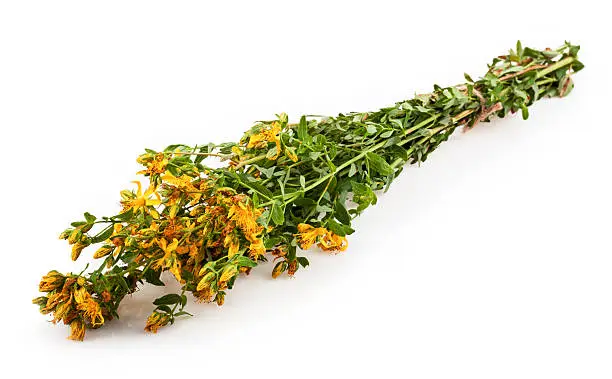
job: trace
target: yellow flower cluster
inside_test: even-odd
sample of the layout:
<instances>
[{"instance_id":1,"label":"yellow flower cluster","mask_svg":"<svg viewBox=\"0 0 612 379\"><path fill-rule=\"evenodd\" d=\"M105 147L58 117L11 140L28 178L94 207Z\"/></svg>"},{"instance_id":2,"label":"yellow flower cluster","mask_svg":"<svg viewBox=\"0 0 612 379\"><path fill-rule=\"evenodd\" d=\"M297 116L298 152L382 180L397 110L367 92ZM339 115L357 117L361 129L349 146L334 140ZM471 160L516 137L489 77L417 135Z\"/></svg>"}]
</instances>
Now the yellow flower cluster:
<instances>
[{"instance_id":1,"label":"yellow flower cluster","mask_svg":"<svg viewBox=\"0 0 612 379\"><path fill-rule=\"evenodd\" d=\"M276 155L268 159L275 160L280 155L281 149L280 139L278 135L281 131L281 126L279 122L275 121L268 125L262 125L258 133L251 135L248 142L246 146L248 148L254 148L261 149L266 148L269 142L274 142L276 146Z\"/></svg>"},{"instance_id":2,"label":"yellow flower cluster","mask_svg":"<svg viewBox=\"0 0 612 379\"><path fill-rule=\"evenodd\" d=\"M322 227L317 228L305 223L298 224L298 232L297 236L300 247L305 250L309 249L316 241L318 247L325 251L343 251L347 249L348 243L346 237L340 236Z\"/></svg>"},{"instance_id":3,"label":"yellow flower cluster","mask_svg":"<svg viewBox=\"0 0 612 379\"><path fill-rule=\"evenodd\" d=\"M165 172L168 161L167 155L163 153L159 153L155 154L148 153L140 156L136 161L146 167L146 170L139 171L138 174L151 175L160 174Z\"/></svg>"},{"instance_id":4,"label":"yellow flower cluster","mask_svg":"<svg viewBox=\"0 0 612 379\"><path fill-rule=\"evenodd\" d=\"M53 318L51 322L56 323L60 321L71 327L71 333L69 338L75 340L83 340L86 327L95 328L104 324L105 320L104 314L106 313L101 306L100 302L110 301L111 297L109 293L103 293L97 298L90 293L89 285L84 277L69 276L65 276L56 271L51 271L43 277L39 285L40 292L47 292L47 296L43 296L33 299L33 303L39 306L41 314L52 314ZM107 312L106 317L110 317Z\"/></svg>"}]
</instances>

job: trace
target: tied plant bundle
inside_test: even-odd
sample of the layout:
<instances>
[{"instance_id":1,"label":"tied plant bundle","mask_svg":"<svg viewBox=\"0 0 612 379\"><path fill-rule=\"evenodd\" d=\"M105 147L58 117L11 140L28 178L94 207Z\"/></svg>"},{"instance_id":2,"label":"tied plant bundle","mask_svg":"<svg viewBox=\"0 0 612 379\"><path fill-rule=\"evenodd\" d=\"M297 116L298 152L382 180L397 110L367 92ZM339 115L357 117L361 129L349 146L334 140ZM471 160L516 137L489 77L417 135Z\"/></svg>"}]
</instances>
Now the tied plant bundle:
<instances>
[{"instance_id":1,"label":"tied plant bundle","mask_svg":"<svg viewBox=\"0 0 612 379\"><path fill-rule=\"evenodd\" d=\"M188 291L198 301L223 304L227 291L262 261L274 259L273 278L285 273L291 276L310 262L298 253L315 245L325 252L339 252L347 249L352 219L377 202L376 191L387 190L404 165L422 162L460 126L465 130L481 122L520 111L526 120L529 106L544 97L564 97L573 89L571 74L584 68L577 58L579 47L568 43L555 50L523 48L518 41L516 48L494 59L482 79L474 80L466 74L464 84L443 88L436 85L433 91L373 112L341 114L335 117L303 116L293 124L284 113L269 121L259 121L237 142L191 146L171 145L161 151L148 150L136 159L144 168L139 173L149 182L134 181L134 188L121 191L121 209L111 217L96 217L88 212L60 234L72 246L72 260L77 260L84 250L92 246L93 257L101 262L94 271L65 274L52 270L42 278L38 289L45 294L33 300L43 314L51 314L53 323L62 322L70 327L70 339L83 340L86 329L100 327L116 317L122 300L145 284L164 286L160 276L166 270L181 284L181 292L166 294L156 299L145 325L145 331L154 332L188 313L185 309ZM210 158L226 162L225 167L213 168L206 164Z\"/></svg>"}]
</instances>

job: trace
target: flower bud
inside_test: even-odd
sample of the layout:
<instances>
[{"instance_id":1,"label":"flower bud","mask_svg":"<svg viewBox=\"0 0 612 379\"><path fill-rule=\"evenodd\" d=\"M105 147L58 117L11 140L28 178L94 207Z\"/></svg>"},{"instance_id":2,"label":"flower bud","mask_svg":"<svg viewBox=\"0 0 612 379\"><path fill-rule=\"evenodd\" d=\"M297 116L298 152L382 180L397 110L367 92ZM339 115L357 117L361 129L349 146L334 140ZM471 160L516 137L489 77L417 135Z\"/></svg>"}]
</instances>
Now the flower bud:
<instances>
[{"instance_id":1,"label":"flower bud","mask_svg":"<svg viewBox=\"0 0 612 379\"><path fill-rule=\"evenodd\" d=\"M91 230L91 229L93 226L93 224L86 224L80 227L82 233L86 233Z\"/></svg>"},{"instance_id":2,"label":"flower bud","mask_svg":"<svg viewBox=\"0 0 612 379\"><path fill-rule=\"evenodd\" d=\"M221 283L226 283L234 277L238 272L237 266L232 264L230 265L226 265L223 270L219 279L219 285L221 288Z\"/></svg>"},{"instance_id":3,"label":"flower bud","mask_svg":"<svg viewBox=\"0 0 612 379\"><path fill-rule=\"evenodd\" d=\"M82 251L86 246L87 248L87 244L84 244L79 242L75 244L74 244L72 248L72 252L71 257L73 261L76 261L79 257Z\"/></svg>"},{"instance_id":4,"label":"flower bud","mask_svg":"<svg viewBox=\"0 0 612 379\"><path fill-rule=\"evenodd\" d=\"M204 276L200 281L197 286L197 291L201 291L205 289L210 287L210 285L214 280L216 277L215 273L211 272L210 272Z\"/></svg>"},{"instance_id":5,"label":"flower bud","mask_svg":"<svg viewBox=\"0 0 612 379\"><path fill-rule=\"evenodd\" d=\"M106 256L112 252L115 247L113 246L107 245L105 245L101 247L94 253L93 257L94 259L98 259L103 257Z\"/></svg>"},{"instance_id":6,"label":"flower bud","mask_svg":"<svg viewBox=\"0 0 612 379\"><path fill-rule=\"evenodd\" d=\"M287 272L289 276L293 276L298 269L298 264L297 260L294 259L293 261L289 262Z\"/></svg>"},{"instance_id":7,"label":"flower bud","mask_svg":"<svg viewBox=\"0 0 612 379\"><path fill-rule=\"evenodd\" d=\"M41 297L37 297L32 300L32 303L37 305L41 307L45 307L46 306L48 301L48 297L44 296L39 296Z\"/></svg>"},{"instance_id":8,"label":"flower bud","mask_svg":"<svg viewBox=\"0 0 612 379\"><path fill-rule=\"evenodd\" d=\"M216 294L215 300L218 306L222 306L224 303L225 293L222 291Z\"/></svg>"},{"instance_id":9,"label":"flower bud","mask_svg":"<svg viewBox=\"0 0 612 379\"><path fill-rule=\"evenodd\" d=\"M69 237L72 232L72 230L70 229L66 229L59 235L59 239L65 240Z\"/></svg>"},{"instance_id":10,"label":"flower bud","mask_svg":"<svg viewBox=\"0 0 612 379\"><path fill-rule=\"evenodd\" d=\"M39 285L39 290L42 292L50 292L54 290L63 286L65 278L62 274L57 271L53 270L46 275L44 275Z\"/></svg>"},{"instance_id":11,"label":"flower bud","mask_svg":"<svg viewBox=\"0 0 612 379\"><path fill-rule=\"evenodd\" d=\"M276 278L283 272L287 269L287 262L285 261L281 261L276 264L272 272L272 277L275 278Z\"/></svg>"},{"instance_id":12,"label":"flower bud","mask_svg":"<svg viewBox=\"0 0 612 379\"><path fill-rule=\"evenodd\" d=\"M146 325L144 329L147 332L157 333L158 329L163 326L167 325L170 320L169 315L156 312L154 312L148 317Z\"/></svg>"},{"instance_id":13,"label":"flower bud","mask_svg":"<svg viewBox=\"0 0 612 379\"><path fill-rule=\"evenodd\" d=\"M53 321L54 323L60 320L66 316L71 309L71 303L69 302L65 302L60 304L56 307L54 314L54 319Z\"/></svg>"},{"instance_id":14,"label":"flower bud","mask_svg":"<svg viewBox=\"0 0 612 379\"><path fill-rule=\"evenodd\" d=\"M106 290L104 291L103 291L101 295L104 302L110 302L110 301L112 298L112 296L110 292Z\"/></svg>"},{"instance_id":15,"label":"flower bud","mask_svg":"<svg viewBox=\"0 0 612 379\"><path fill-rule=\"evenodd\" d=\"M69 244L73 244L80 240L82 236L82 232L81 232L80 228L77 228L73 230L69 236L68 239Z\"/></svg>"}]
</instances>

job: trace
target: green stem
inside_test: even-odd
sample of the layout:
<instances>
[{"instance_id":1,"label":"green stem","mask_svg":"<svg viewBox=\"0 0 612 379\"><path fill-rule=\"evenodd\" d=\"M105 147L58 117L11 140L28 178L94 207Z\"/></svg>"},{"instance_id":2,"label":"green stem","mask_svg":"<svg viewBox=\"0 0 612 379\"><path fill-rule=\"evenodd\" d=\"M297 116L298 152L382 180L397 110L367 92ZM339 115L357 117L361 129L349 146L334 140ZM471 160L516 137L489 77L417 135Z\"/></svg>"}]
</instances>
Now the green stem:
<instances>
[{"instance_id":1,"label":"green stem","mask_svg":"<svg viewBox=\"0 0 612 379\"><path fill-rule=\"evenodd\" d=\"M316 206L313 208L312 209L308 215L307 214L306 220L310 219L310 218L314 213L315 212L317 207L319 206L320 202L327 191L328 188L333 178L334 177L330 177L330 178L327 183L327 184L323 190L317 201Z\"/></svg>"},{"instance_id":2,"label":"green stem","mask_svg":"<svg viewBox=\"0 0 612 379\"><path fill-rule=\"evenodd\" d=\"M536 74L536 79L539 79L556 70L572 63L576 60L572 57L567 57L551 65L545 69L544 69Z\"/></svg>"},{"instance_id":3,"label":"green stem","mask_svg":"<svg viewBox=\"0 0 612 379\"><path fill-rule=\"evenodd\" d=\"M303 192L306 192L316 187L321 184L341 170L346 167L364 157L368 153L373 152L385 146L387 142L386 140L375 145L370 148L365 150L361 153L349 160L338 166L335 171L329 173L313 183L304 189ZM416 130L421 128L426 125L435 120L439 116L435 115L425 120L411 128L405 131L404 136Z\"/></svg>"},{"instance_id":4,"label":"green stem","mask_svg":"<svg viewBox=\"0 0 612 379\"><path fill-rule=\"evenodd\" d=\"M262 160L266 158L266 154L262 154L262 155L257 156L246 160L239 163L236 167L236 169L240 168L248 164L254 163Z\"/></svg>"}]
</instances>

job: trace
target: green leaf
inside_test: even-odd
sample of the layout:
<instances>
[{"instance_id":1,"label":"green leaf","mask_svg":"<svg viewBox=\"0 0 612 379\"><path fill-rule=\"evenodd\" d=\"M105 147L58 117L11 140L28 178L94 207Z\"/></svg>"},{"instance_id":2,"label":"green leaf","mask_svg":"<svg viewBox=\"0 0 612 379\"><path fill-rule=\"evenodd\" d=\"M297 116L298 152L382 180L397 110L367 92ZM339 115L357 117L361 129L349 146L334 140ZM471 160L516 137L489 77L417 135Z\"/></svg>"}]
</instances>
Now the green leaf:
<instances>
[{"instance_id":1,"label":"green leaf","mask_svg":"<svg viewBox=\"0 0 612 379\"><path fill-rule=\"evenodd\" d=\"M306 267L309 265L309 262L307 258L305 257L297 257L297 260L300 265L305 268Z\"/></svg>"},{"instance_id":2,"label":"green leaf","mask_svg":"<svg viewBox=\"0 0 612 379\"><path fill-rule=\"evenodd\" d=\"M295 260L296 256L297 249L295 245L288 245L287 248L287 259L288 261L292 261Z\"/></svg>"},{"instance_id":3,"label":"green leaf","mask_svg":"<svg viewBox=\"0 0 612 379\"><path fill-rule=\"evenodd\" d=\"M273 194L264 186L258 181L250 181L245 174L233 174L234 178L242 185L258 193L262 196L269 200L273 197Z\"/></svg>"},{"instance_id":4,"label":"green leaf","mask_svg":"<svg viewBox=\"0 0 612 379\"><path fill-rule=\"evenodd\" d=\"M335 202L334 207L334 215L338 221L339 221L343 224L348 225L350 225L351 221L351 218L345 206L342 202L337 199Z\"/></svg>"},{"instance_id":5,"label":"green leaf","mask_svg":"<svg viewBox=\"0 0 612 379\"><path fill-rule=\"evenodd\" d=\"M369 135L374 134L378 131L377 130L376 126L370 124L366 126L366 130Z\"/></svg>"},{"instance_id":6,"label":"green leaf","mask_svg":"<svg viewBox=\"0 0 612 379\"><path fill-rule=\"evenodd\" d=\"M299 123L297 132L298 136L298 139L306 144L310 144L310 137L308 133L307 121L305 116L302 116Z\"/></svg>"},{"instance_id":7,"label":"green leaf","mask_svg":"<svg viewBox=\"0 0 612 379\"><path fill-rule=\"evenodd\" d=\"M525 104L521 104L522 116L523 120L527 120L529 116L529 112L527 106Z\"/></svg>"},{"instance_id":8,"label":"green leaf","mask_svg":"<svg viewBox=\"0 0 612 379\"><path fill-rule=\"evenodd\" d=\"M240 267L256 267L257 263L249 258L245 256L237 255L233 260L236 265Z\"/></svg>"},{"instance_id":9,"label":"green leaf","mask_svg":"<svg viewBox=\"0 0 612 379\"><path fill-rule=\"evenodd\" d=\"M539 51L532 49L528 47L525 47L523 50L523 55L529 57L536 58L540 58L542 55Z\"/></svg>"},{"instance_id":10,"label":"green leaf","mask_svg":"<svg viewBox=\"0 0 612 379\"><path fill-rule=\"evenodd\" d=\"M353 194L352 201L359 205L356 210L357 213L360 213L370 205L372 204L376 204L377 200L376 196L370 187L364 184L357 182L352 181L351 183Z\"/></svg>"},{"instance_id":11,"label":"green leaf","mask_svg":"<svg viewBox=\"0 0 612 379\"><path fill-rule=\"evenodd\" d=\"M93 244L105 241L107 239L112 235L114 230L113 225L109 225L109 226L102 230L102 231L92 238L92 244Z\"/></svg>"},{"instance_id":12,"label":"green leaf","mask_svg":"<svg viewBox=\"0 0 612 379\"><path fill-rule=\"evenodd\" d=\"M167 305L161 305L155 308L156 311L160 311L167 314L171 314L172 312L171 308Z\"/></svg>"},{"instance_id":13,"label":"green leaf","mask_svg":"<svg viewBox=\"0 0 612 379\"><path fill-rule=\"evenodd\" d=\"M266 158L269 159L273 159L276 155L277 157L278 151L277 146L273 146L275 147L270 148L266 154Z\"/></svg>"},{"instance_id":14,"label":"green leaf","mask_svg":"<svg viewBox=\"0 0 612 379\"><path fill-rule=\"evenodd\" d=\"M272 221L277 225L282 225L284 222L284 212L281 206L278 202L276 202L272 205L271 209L271 213L270 213Z\"/></svg>"},{"instance_id":15,"label":"green leaf","mask_svg":"<svg viewBox=\"0 0 612 379\"><path fill-rule=\"evenodd\" d=\"M564 97L568 95L572 90L573 88L573 82L570 75L568 74L561 79L559 83L558 88L559 97Z\"/></svg>"},{"instance_id":16,"label":"green leaf","mask_svg":"<svg viewBox=\"0 0 612 379\"><path fill-rule=\"evenodd\" d=\"M578 61L574 61L571 66L572 69L574 73L576 73L584 68L584 64L582 62Z\"/></svg>"},{"instance_id":17,"label":"green leaf","mask_svg":"<svg viewBox=\"0 0 612 379\"><path fill-rule=\"evenodd\" d=\"M384 158L377 154L372 152L367 152L366 156L372 168L383 176L387 176L393 174L394 172L393 168L386 162Z\"/></svg>"},{"instance_id":18,"label":"green leaf","mask_svg":"<svg viewBox=\"0 0 612 379\"><path fill-rule=\"evenodd\" d=\"M162 286L166 285L160 280L161 271L157 271L153 269L149 268L145 273L144 275L144 279L149 283L156 286Z\"/></svg>"},{"instance_id":19,"label":"green leaf","mask_svg":"<svg viewBox=\"0 0 612 379\"><path fill-rule=\"evenodd\" d=\"M340 236L345 236L353 233L355 231L351 227L338 223L332 219L327 220L327 228L334 233Z\"/></svg>"},{"instance_id":20,"label":"green leaf","mask_svg":"<svg viewBox=\"0 0 612 379\"><path fill-rule=\"evenodd\" d=\"M93 215L88 212L85 212L84 215L85 218L87 223L92 224L96 221L97 218Z\"/></svg>"},{"instance_id":21,"label":"green leaf","mask_svg":"<svg viewBox=\"0 0 612 379\"><path fill-rule=\"evenodd\" d=\"M182 301L181 297L177 294L168 294L156 299L153 303L155 305L168 305L177 304L181 302Z\"/></svg>"},{"instance_id":22,"label":"green leaf","mask_svg":"<svg viewBox=\"0 0 612 379\"><path fill-rule=\"evenodd\" d=\"M133 208L130 208L128 211L124 212L121 213L113 217L114 219L122 221L126 221L129 220L133 218Z\"/></svg>"},{"instance_id":23,"label":"green leaf","mask_svg":"<svg viewBox=\"0 0 612 379\"><path fill-rule=\"evenodd\" d=\"M124 277L122 276L118 276L117 279L118 277L119 284L125 291L129 291L129 287Z\"/></svg>"},{"instance_id":24,"label":"green leaf","mask_svg":"<svg viewBox=\"0 0 612 379\"><path fill-rule=\"evenodd\" d=\"M357 171L357 168L355 164L353 163L351 163L348 175L348 177L351 177L355 175Z\"/></svg>"}]
</instances>

